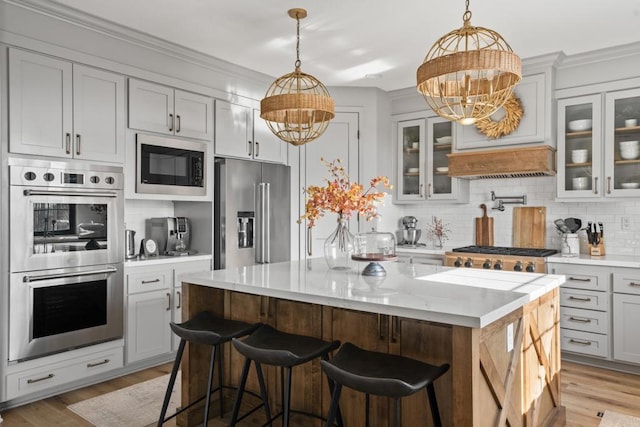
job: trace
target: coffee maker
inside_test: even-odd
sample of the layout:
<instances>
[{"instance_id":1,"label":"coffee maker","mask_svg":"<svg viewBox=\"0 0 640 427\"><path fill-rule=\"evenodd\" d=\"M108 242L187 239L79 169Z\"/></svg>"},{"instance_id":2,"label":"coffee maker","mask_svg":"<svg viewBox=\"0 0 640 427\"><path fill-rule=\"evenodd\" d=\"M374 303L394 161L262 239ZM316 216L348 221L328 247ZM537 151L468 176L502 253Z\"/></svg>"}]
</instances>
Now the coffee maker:
<instances>
[{"instance_id":1,"label":"coffee maker","mask_svg":"<svg viewBox=\"0 0 640 427\"><path fill-rule=\"evenodd\" d=\"M187 217L163 217L159 218L151 218L146 220L146 233L144 237L154 239L158 244L158 250L160 254L167 255L187 255L191 252L189 250L190 238L190 225Z\"/></svg>"}]
</instances>

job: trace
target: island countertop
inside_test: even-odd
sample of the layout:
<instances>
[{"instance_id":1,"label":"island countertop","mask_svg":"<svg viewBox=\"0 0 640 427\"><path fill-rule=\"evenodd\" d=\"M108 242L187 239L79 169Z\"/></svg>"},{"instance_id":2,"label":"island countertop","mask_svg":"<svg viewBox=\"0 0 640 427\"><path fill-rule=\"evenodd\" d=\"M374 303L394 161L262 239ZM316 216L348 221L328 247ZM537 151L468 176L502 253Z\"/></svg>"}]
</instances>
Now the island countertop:
<instances>
[{"instance_id":1,"label":"island countertop","mask_svg":"<svg viewBox=\"0 0 640 427\"><path fill-rule=\"evenodd\" d=\"M391 262L383 263L388 275L382 278L368 277L360 274L366 263L354 263L354 268L346 271L330 270L322 257L307 260L258 265L184 275L183 282L215 288L343 308L437 322L465 327L482 328L561 285L565 281L564 276L543 274L467 269Z\"/></svg>"}]
</instances>

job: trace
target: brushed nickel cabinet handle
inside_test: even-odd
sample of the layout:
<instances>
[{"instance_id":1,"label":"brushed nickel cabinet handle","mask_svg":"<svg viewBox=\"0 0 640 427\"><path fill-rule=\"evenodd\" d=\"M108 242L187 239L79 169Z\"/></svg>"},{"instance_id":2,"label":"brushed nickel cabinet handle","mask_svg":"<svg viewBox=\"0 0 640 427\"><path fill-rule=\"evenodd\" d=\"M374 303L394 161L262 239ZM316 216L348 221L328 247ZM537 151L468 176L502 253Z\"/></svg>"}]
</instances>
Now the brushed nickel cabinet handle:
<instances>
[{"instance_id":1,"label":"brushed nickel cabinet handle","mask_svg":"<svg viewBox=\"0 0 640 427\"><path fill-rule=\"evenodd\" d=\"M80 134L76 134L76 155L80 155L81 153L81 138Z\"/></svg>"},{"instance_id":2,"label":"brushed nickel cabinet handle","mask_svg":"<svg viewBox=\"0 0 640 427\"><path fill-rule=\"evenodd\" d=\"M248 141L248 156L252 156L252 141Z\"/></svg>"},{"instance_id":3,"label":"brushed nickel cabinet handle","mask_svg":"<svg viewBox=\"0 0 640 427\"><path fill-rule=\"evenodd\" d=\"M573 277L569 277L569 280L575 281L586 282L591 282L591 278L585 278Z\"/></svg>"},{"instance_id":4,"label":"brushed nickel cabinet handle","mask_svg":"<svg viewBox=\"0 0 640 427\"><path fill-rule=\"evenodd\" d=\"M577 322L586 323L591 323L592 320L590 319L583 318L571 316L570 315L569 320Z\"/></svg>"},{"instance_id":5,"label":"brushed nickel cabinet handle","mask_svg":"<svg viewBox=\"0 0 640 427\"><path fill-rule=\"evenodd\" d=\"M596 195L598 194L598 177L594 177L594 185L593 190Z\"/></svg>"},{"instance_id":6,"label":"brushed nickel cabinet handle","mask_svg":"<svg viewBox=\"0 0 640 427\"><path fill-rule=\"evenodd\" d=\"M428 185L428 190L427 195L428 199L430 197L432 197L432 185L430 182Z\"/></svg>"},{"instance_id":7,"label":"brushed nickel cabinet handle","mask_svg":"<svg viewBox=\"0 0 640 427\"><path fill-rule=\"evenodd\" d=\"M111 361L108 359L104 359L104 360L99 362L93 363L87 363L87 368L90 368L102 365L108 364Z\"/></svg>"},{"instance_id":8,"label":"brushed nickel cabinet handle","mask_svg":"<svg viewBox=\"0 0 640 427\"><path fill-rule=\"evenodd\" d=\"M607 194L611 194L611 177L609 177L611 176L607 177Z\"/></svg>"},{"instance_id":9,"label":"brushed nickel cabinet handle","mask_svg":"<svg viewBox=\"0 0 640 427\"><path fill-rule=\"evenodd\" d=\"M172 113L169 113L170 124L169 127L169 131L173 131L174 125L174 117Z\"/></svg>"},{"instance_id":10,"label":"brushed nickel cabinet handle","mask_svg":"<svg viewBox=\"0 0 640 427\"><path fill-rule=\"evenodd\" d=\"M584 302L590 302L591 300L591 298L587 298L571 296L570 295L569 299L572 300Z\"/></svg>"},{"instance_id":11,"label":"brushed nickel cabinet handle","mask_svg":"<svg viewBox=\"0 0 640 427\"><path fill-rule=\"evenodd\" d=\"M424 197L423 191L424 185L425 184L420 184L419 189L419 195L420 197Z\"/></svg>"},{"instance_id":12,"label":"brushed nickel cabinet handle","mask_svg":"<svg viewBox=\"0 0 640 427\"><path fill-rule=\"evenodd\" d=\"M166 293L167 298L168 300L168 304L166 310L166 311L170 311L171 309L171 295L170 293Z\"/></svg>"},{"instance_id":13,"label":"brushed nickel cabinet handle","mask_svg":"<svg viewBox=\"0 0 640 427\"><path fill-rule=\"evenodd\" d=\"M629 282L629 286L636 287L640 287L640 283L633 282Z\"/></svg>"},{"instance_id":14,"label":"brushed nickel cabinet handle","mask_svg":"<svg viewBox=\"0 0 640 427\"><path fill-rule=\"evenodd\" d=\"M181 119L180 115L176 115L176 133L179 133L181 129Z\"/></svg>"},{"instance_id":15,"label":"brushed nickel cabinet handle","mask_svg":"<svg viewBox=\"0 0 640 427\"><path fill-rule=\"evenodd\" d=\"M257 141L255 141L255 157L259 157L259 142Z\"/></svg>"},{"instance_id":16,"label":"brushed nickel cabinet handle","mask_svg":"<svg viewBox=\"0 0 640 427\"><path fill-rule=\"evenodd\" d=\"M181 292L179 291L177 291L177 302L176 309L181 309Z\"/></svg>"},{"instance_id":17,"label":"brushed nickel cabinet handle","mask_svg":"<svg viewBox=\"0 0 640 427\"><path fill-rule=\"evenodd\" d=\"M43 381L54 378L54 374L52 373L51 373L44 377L33 379L28 379L26 383L31 384Z\"/></svg>"},{"instance_id":18,"label":"brushed nickel cabinet handle","mask_svg":"<svg viewBox=\"0 0 640 427\"><path fill-rule=\"evenodd\" d=\"M583 340L571 338L569 341L571 343L583 345L590 346L593 344L589 341Z\"/></svg>"},{"instance_id":19,"label":"brushed nickel cabinet handle","mask_svg":"<svg viewBox=\"0 0 640 427\"><path fill-rule=\"evenodd\" d=\"M161 279L157 278L153 280L145 280L141 281L141 284L145 284L156 283L160 282L160 280Z\"/></svg>"},{"instance_id":20,"label":"brushed nickel cabinet handle","mask_svg":"<svg viewBox=\"0 0 640 427\"><path fill-rule=\"evenodd\" d=\"M70 133L66 133L65 138L65 148L66 154L71 154L71 146L70 148L71 142L71 135Z\"/></svg>"}]
</instances>

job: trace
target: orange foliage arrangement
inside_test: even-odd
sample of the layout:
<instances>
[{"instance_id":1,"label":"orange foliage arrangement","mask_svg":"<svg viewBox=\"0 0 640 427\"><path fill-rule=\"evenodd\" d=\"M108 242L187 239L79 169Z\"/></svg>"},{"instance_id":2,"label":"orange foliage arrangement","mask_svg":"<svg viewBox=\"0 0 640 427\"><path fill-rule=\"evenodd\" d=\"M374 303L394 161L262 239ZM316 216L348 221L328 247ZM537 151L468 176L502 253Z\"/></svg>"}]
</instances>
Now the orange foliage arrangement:
<instances>
[{"instance_id":1,"label":"orange foliage arrangement","mask_svg":"<svg viewBox=\"0 0 640 427\"><path fill-rule=\"evenodd\" d=\"M325 211L334 212L344 216L349 219L355 211L358 215L364 216L368 222L378 216L376 206L385 197L386 193L374 191L381 184L386 188L393 188L387 176L379 176L371 179L368 190L364 191L364 186L356 182L351 182L339 158L329 163L321 157L321 162L326 166L331 175L331 179L326 179L327 186L309 186L305 191L307 198L305 214L300 217L299 223L304 219L309 220L309 227L313 227L316 220L323 216Z\"/></svg>"}]
</instances>

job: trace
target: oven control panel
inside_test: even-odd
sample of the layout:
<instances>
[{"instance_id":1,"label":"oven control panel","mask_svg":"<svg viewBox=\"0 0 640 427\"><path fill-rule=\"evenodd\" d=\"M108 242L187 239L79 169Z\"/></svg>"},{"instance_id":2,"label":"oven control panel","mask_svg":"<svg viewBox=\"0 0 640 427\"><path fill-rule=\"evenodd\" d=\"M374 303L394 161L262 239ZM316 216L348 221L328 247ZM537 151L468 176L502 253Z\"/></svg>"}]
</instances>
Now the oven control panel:
<instances>
[{"instance_id":1,"label":"oven control panel","mask_svg":"<svg viewBox=\"0 0 640 427\"><path fill-rule=\"evenodd\" d=\"M10 184L20 186L45 187L77 188L88 189L123 189L123 174L121 168L113 167L104 167L105 170L73 170L49 167L31 166L20 166L14 165L10 167Z\"/></svg>"},{"instance_id":2,"label":"oven control panel","mask_svg":"<svg viewBox=\"0 0 640 427\"><path fill-rule=\"evenodd\" d=\"M467 268L485 269L524 272L546 273L545 257L522 257L507 255L494 255L467 253L446 253L445 258L445 266Z\"/></svg>"}]
</instances>

